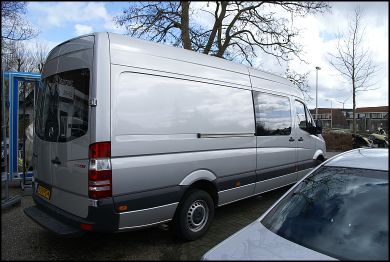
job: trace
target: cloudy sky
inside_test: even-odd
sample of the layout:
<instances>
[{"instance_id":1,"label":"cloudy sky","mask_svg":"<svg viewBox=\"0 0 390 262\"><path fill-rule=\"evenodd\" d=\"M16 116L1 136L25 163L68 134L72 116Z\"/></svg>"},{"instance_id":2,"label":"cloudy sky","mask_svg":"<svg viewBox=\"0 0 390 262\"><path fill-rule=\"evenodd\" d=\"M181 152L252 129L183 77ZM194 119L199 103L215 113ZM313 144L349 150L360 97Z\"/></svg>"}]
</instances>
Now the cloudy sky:
<instances>
[{"instance_id":1,"label":"cloudy sky","mask_svg":"<svg viewBox=\"0 0 390 262\"><path fill-rule=\"evenodd\" d=\"M289 67L300 73L309 72L309 84L311 88L311 96L315 99L316 82L316 66L322 67L318 75L318 107L331 107L330 98L333 102L331 106L341 108L343 101L346 108L352 108L352 88L328 62L329 53L334 53L337 42L337 34L341 32L347 27L349 19L352 17L354 9L358 4L363 12L362 22L365 26L364 45L369 48L373 60L380 68L373 80L376 84L369 91L358 93L357 100L357 107L376 106L388 105L389 96L388 85L389 34L388 29L388 2L330 2L331 12L324 14L320 14L294 19L294 26L301 30L299 42L303 47L304 52L303 57L308 63L303 63L296 59L290 62ZM129 6L128 2L28 2L26 17L31 24L41 31L36 41L45 42L50 49L69 38L88 33L106 31L120 33L124 33L123 29L116 26L113 22L113 17L121 13L124 7ZM287 64L280 65L272 58L259 55L258 64L264 70L283 75ZM207 17L198 17L200 23L208 23ZM314 99L308 103L310 108L316 107Z\"/></svg>"}]
</instances>

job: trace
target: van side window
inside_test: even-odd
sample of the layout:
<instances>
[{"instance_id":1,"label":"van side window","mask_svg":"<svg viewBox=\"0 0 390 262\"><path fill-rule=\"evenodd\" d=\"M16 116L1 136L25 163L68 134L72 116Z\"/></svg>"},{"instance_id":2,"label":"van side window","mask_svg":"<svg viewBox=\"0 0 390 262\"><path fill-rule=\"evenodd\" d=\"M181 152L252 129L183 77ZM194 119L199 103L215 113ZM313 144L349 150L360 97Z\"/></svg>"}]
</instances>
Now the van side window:
<instances>
[{"instance_id":1,"label":"van side window","mask_svg":"<svg viewBox=\"0 0 390 262\"><path fill-rule=\"evenodd\" d=\"M310 132L310 131L314 125L313 119L312 118L305 105L301 102L296 100L295 103L297 119L297 121L299 128L308 132Z\"/></svg>"},{"instance_id":2,"label":"van side window","mask_svg":"<svg viewBox=\"0 0 390 262\"><path fill-rule=\"evenodd\" d=\"M259 92L254 91L254 100L256 119L256 136L261 136L290 135L291 131L291 121L290 102L288 97L270 94Z\"/></svg>"}]
</instances>

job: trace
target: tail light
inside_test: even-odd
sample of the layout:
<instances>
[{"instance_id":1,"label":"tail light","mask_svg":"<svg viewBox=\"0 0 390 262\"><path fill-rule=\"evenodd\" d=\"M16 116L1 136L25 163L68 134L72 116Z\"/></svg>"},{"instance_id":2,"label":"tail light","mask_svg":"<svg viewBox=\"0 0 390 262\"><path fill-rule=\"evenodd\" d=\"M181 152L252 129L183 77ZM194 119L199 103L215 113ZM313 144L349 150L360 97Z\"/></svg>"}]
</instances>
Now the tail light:
<instances>
[{"instance_id":1,"label":"tail light","mask_svg":"<svg viewBox=\"0 0 390 262\"><path fill-rule=\"evenodd\" d=\"M112 196L112 179L111 156L111 146L110 142L100 142L89 145L89 161L88 184L88 194L91 199L98 199Z\"/></svg>"}]
</instances>

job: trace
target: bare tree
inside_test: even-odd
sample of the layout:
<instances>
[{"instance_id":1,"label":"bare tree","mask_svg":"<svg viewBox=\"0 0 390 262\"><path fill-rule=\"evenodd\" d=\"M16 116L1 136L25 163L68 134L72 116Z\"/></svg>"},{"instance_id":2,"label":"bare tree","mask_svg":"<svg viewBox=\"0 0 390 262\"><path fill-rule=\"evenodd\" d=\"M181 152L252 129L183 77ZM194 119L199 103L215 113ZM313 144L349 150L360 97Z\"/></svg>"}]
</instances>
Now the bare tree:
<instances>
[{"instance_id":1,"label":"bare tree","mask_svg":"<svg viewBox=\"0 0 390 262\"><path fill-rule=\"evenodd\" d=\"M354 15L350 21L347 32L339 36L336 54L329 54L330 57L329 62L342 76L345 79L352 85L353 107L353 133L356 137L356 94L361 91L367 91L369 87L375 85L371 81L373 77L379 68L373 61L368 48L363 45L364 29L361 22L361 11L358 6L354 11Z\"/></svg>"},{"instance_id":2,"label":"bare tree","mask_svg":"<svg viewBox=\"0 0 390 262\"><path fill-rule=\"evenodd\" d=\"M308 76L310 72L305 72L307 73L300 74L293 70L287 69L285 73L286 78L294 85L299 88L302 92L305 100L307 101L311 101L313 99L310 95L310 87L308 83Z\"/></svg>"},{"instance_id":3,"label":"bare tree","mask_svg":"<svg viewBox=\"0 0 390 262\"><path fill-rule=\"evenodd\" d=\"M35 42L34 48L28 48L25 43L18 41L13 41L8 44L7 50L8 52L7 56L4 56L3 63L2 65L4 70L9 70L19 72L42 72L42 67L45 61L46 57L48 53L48 49L47 45L39 42Z\"/></svg>"},{"instance_id":4,"label":"bare tree","mask_svg":"<svg viewBox=\"0 0 390 262\"><path fill-rule=\"evenodd\" d=\"M28 40L33 38L39 33L35 29L31 27L28 23L23 17L22 15L26 13L26 2L8 1L2 1L1 4L2 26L2 43L6 44L10 41L17 41Z\"/></svg>"},{"instance_id":5,"label":"bare tree","mask_svg":"<svg viewBox=\"0 0 390 262\"><path fill-rule=\"evenodd\" d=\"M271 2L217 1L212 3L215 8L213 12L206 8L198 10L191 7L190 1L174 2L162 1L160 2L146 2L130 3L130 7L124 10L122 15L115 17L114 21L121 26L125 26L129 35L157 42L162 42L207 54L227 59L241 59L251 65L259 50L264 53L272 55L279 61L289 61L295 56L300 58L301 47L296 41L299 31L292 26L294 17L327 11L330 7L326 2L295 2L275 1ZM196 23L196 16L211 16L212 22L209 27ZM288 16L279 16L277 11L284 11Z\"/></svg>"},{"instance_id":6,"label":"bare tree","mask_svg":"<svg viewBox=\"0 0 390 262\"><path fill-rule=\"evenodd\" d=\"M39 73L42 73L44 63L45 63L49 50L47 44L36 42L35 45L35 49L33 53L32 54L36 68Z\"/></svg>"},{"instance_id":7,"label":"bare tree","mask_svg":"<svg viewBox=\"0 0 390 262\"><path fill-rule=\"evenodd\" d=\"M27 58L21 58L22 54L19 52L24 52L25 48L17 44L17 42L31 39L37 36L38 31L33 28L29 24L24 18L23 16L26 12L26 2L1 1L1 14L2 36L1 34L2 50L1 54L2 62L2 70L8 70L11 68L20 71Z\"/></svg>"},{"instance_id":8,"label":"bare tree","mask_svg":"<svg viewBox=\"0 0 390 262\"><path fill-rule=\"evenodd\" d=\"M27 71L32 67L33 61L32 63L32 58L30 53L22 42L13 41L8 44L8 55L4 65L5 65L5 70L10 70L18 72Z\"/></svg>"}]
</instances>

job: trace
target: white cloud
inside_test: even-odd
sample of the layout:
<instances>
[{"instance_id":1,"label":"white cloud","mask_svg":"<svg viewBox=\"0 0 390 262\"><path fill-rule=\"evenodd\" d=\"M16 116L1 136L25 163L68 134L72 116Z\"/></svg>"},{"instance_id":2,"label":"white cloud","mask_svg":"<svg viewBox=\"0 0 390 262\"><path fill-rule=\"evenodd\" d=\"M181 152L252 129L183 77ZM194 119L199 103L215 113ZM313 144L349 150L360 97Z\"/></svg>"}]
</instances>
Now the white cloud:
<instances>
[{"instance_id":1,"label":"white cloud","mask_svg":"<svg viewBox=\"0 0 390 262\"><path fill-rule=\"evenodd\" d=\"M125 34L127 32L125 27L118 26L113 20L113 16L114 17L120 14L119 13L119 12L109 16L111 17L110 19L106 19L105 24L104 22L103 28L109 32L111 32L121 34Z\"/></svg>"},{"instance_id":2,"label":"white cloud","mask_svg":"<svg viewBox=\"0 0 390 262\"><path fill-rule=\"evenodd\" d=\"M39 15L37 19L37 25L47 30L53 27L61 27L65 26L69 22L83 22L101 20L106 21L111 19L107 12L104 2L59 2L55 3L51 2L29 2L28 9L30 13L35 13Z\"/></svg>"},{"instance_id":3,"label":"white cloud","mask_svg":"<svg viewBox=\"0 0 390 262\"><path fill-rule=\"evenodd\" d=\"M90 26L78 24L76 24L75 27L75 32L76 36L87 34L93 32L93 28Z\"/></svg>"},{"instance_id":4,"label":"white cloud","mask_svg":"<svg viewBox=\"0 0 390 262\"><path fill-rule=\"evenodd\" d=\"M215 2L211 2L193 1L190 6L191 9L194 13L191 18L194 19L195 23L196 23L206 28L210 28L213 24L215 20L214 15L211 15L215 13L216 4ZM205 11L212 12L211 13L211 14L206 12ZM205 10L203 11L199 11L201 10Z\"/></svg>"}]
</instances>

